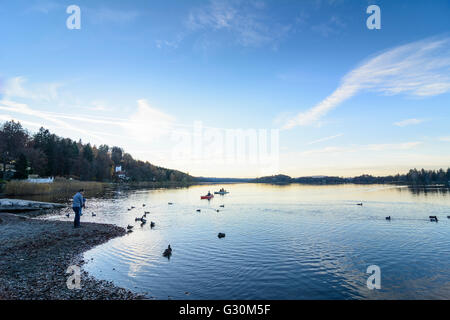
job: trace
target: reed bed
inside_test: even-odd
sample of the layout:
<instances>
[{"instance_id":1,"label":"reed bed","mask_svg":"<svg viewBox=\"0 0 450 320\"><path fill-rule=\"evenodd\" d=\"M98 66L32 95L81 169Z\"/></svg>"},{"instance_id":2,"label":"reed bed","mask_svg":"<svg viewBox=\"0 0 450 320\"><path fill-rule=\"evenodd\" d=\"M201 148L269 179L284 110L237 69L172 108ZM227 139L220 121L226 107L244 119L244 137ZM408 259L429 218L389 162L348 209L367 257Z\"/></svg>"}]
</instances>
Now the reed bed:
<instances>
[{"instance_id":1,"label":"reed bed","mask_svg":"<svg viewBox=\"0 0 450 320\"><path fill-rule=\"evenodd\" d=\"M100 182L69 180L61 180L50 183L31 183L26 181L14 180L6 183L5 187L3 191L6 195L11 196L47 195L46 194L58 195L62 196L72 194L80 189L83 189L88 192L93 193L101 192L105 189L105 184Z\"/></svg>"}]
</instances>

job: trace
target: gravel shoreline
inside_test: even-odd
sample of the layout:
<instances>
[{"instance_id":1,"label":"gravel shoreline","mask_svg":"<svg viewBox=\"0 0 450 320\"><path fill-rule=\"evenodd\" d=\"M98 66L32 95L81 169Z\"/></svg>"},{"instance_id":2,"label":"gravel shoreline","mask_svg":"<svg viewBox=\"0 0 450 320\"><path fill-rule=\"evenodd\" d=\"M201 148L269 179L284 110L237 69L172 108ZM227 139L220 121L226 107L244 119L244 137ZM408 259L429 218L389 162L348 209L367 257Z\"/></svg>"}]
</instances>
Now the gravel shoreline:
<instances>
[{"instance_id":1,"label":"gravel shoreline","mask_svg":"<svg viewBox=\"0 0 450 320\"><path fill-rule=\"evenodd\" d=\"M82 228L74 229L73 222L43 220L30 218L25 215L19 215L8 213L0 213L0 300L86 300L114 300L145 299L145 297L122 288L117 287L111 282L95 279L82 269L82 265L86 262L82 258L84 252L113 238L126 235L125 229L114 225L91 223L83 223ZM68 290L66 282L71 274L66 273L67 268L73 264L81 267L81 289Z\"/></svg>"}]
</instances>

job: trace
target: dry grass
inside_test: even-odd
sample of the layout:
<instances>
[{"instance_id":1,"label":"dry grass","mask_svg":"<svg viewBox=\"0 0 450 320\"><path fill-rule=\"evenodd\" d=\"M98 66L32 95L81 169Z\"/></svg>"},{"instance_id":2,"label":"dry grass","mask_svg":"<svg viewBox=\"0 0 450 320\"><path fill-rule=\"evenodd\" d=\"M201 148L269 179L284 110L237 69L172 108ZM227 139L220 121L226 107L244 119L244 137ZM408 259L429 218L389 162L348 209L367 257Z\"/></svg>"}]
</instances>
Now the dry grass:
<instances>
[{"instance_id":1,"label":"dry grass","mask_svg":"<svg viewBox=\"0 0 450 320\"><path fill-rule=\"evenodd\" d=\"M14 180L6 183L4 191L6 195L18 196L33 195L46 195L44 194L63 195L72 194L80 189L83 189L88 192L102 192L105 186L102 182L93 182L91 181L87 182L72 180L62 180L56 181L52 183L43 183L41 184L31 183L24 181Z\"/></svg>"}]
</instances>

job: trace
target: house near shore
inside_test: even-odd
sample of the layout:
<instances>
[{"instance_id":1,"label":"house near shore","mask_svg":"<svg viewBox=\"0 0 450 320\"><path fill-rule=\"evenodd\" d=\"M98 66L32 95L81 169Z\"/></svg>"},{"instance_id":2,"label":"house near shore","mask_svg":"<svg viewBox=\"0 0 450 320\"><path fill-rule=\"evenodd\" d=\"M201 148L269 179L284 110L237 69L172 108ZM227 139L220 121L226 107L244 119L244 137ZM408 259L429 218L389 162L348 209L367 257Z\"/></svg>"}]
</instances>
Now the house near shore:
<instances>
[{"instance_id":1,"label":"house near shore","mask_svg":"<svg viewBox=\"0 0 450 320\"><path fill-rule=\"evenodd\" d=\"M122 170L122 166L116 166L114 171L114 175L116 178L117 179L121 181L127 181L131 178L127 177L127 176L124 170Z\"/></svg>"},{"instance_id":2,"label":"house near shore","mask_svg":"<svg viewBox=\"0 0 450 320\"><path fill-rule=\"evenodd\" d=\"M5 179L10 179L16 174L15 165L11 164L7 164L6 163L5 168L3 164L0 164L0 173L1 173L0 177L2 177Z\"/></svg>"}]
</instances>

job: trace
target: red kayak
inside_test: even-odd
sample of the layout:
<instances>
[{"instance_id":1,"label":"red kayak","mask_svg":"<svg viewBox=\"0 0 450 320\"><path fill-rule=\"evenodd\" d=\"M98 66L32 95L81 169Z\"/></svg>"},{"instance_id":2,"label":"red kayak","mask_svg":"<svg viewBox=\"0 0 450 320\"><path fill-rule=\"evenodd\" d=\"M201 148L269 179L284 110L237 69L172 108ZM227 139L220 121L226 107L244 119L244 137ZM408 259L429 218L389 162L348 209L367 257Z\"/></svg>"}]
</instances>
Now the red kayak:
<instances>
[{"instance_id":1,"label":"red kayak","mask_svg":"<svg viewBox=\"0 0 450 320\"><path fill-rule=\"evenodd\" d=\"M215 196L213 195L208 195L210 196L206 195L205 196L201 196L201 199L208 199L209 200L213 198Z\"/></svg>"}]
</instances>

